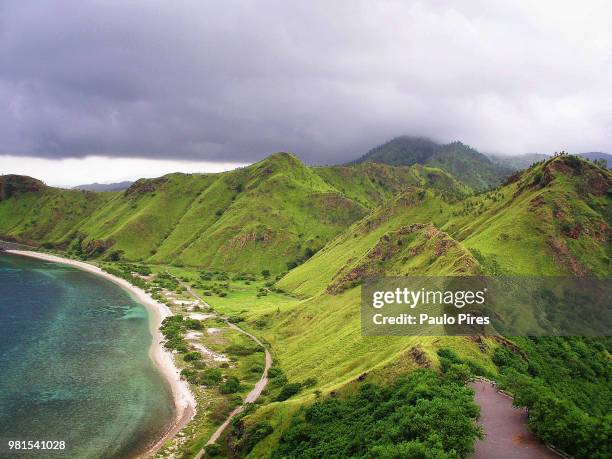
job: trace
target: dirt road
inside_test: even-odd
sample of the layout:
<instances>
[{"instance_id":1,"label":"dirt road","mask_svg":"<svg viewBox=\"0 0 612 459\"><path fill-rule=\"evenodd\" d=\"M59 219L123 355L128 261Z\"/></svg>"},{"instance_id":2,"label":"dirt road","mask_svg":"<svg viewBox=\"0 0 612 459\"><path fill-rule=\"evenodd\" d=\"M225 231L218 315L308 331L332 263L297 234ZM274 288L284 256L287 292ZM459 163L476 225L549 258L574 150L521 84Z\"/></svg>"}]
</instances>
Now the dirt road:
<instances>
[{"instance_id":1,"label":"dirt road","mask_svg":"<svg viewBox=\"0 0 612 459\"><path fill-rule=\"evenodd\" d=\"M272 358L271 354L264 344L256 337L233 323L228 321L226 317L215 314L218 317L225 321L229 327L247 336L260 346L264 348L265 356L265 365L260 379L246 397L243 404L233 410L226 419L211 436L207 442L206 446L215 443L234 417L243 411L247 403L253 403L258 399L268 382L268 372L272 364ZM210 307L203 298L194 292L188 284L181 282L180 283L192 296L206 306ZM195 457L198 459L204 456L204 449L201 449Z\"/></svg>"}]
</instances>

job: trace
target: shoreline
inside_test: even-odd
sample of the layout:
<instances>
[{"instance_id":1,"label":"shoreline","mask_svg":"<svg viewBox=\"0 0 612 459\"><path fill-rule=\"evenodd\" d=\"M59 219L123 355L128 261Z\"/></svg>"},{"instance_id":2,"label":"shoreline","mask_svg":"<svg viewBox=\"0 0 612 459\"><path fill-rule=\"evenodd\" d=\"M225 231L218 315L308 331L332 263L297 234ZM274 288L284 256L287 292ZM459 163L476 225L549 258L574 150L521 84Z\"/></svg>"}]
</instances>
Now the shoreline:
<instances>
[{"instance_id":1,"label":"shoreline","mask_svg":"<svg viewBox=\"0 0 612 459\"><path fill-rule=\"evenodd\" d=\"M147 448L146 452L138 454L138 457L151 457L169 440L175 436L179 431L189 423L196 413L196 400L187 383L181 379L179 371L175 365L172 354L162 347L163 337L159 329L161 322L173 314L167 306L153 299L143 290L133 285L126 280L107 273L97 266L84 262L44 253L22 250L4 250L5 253L33 258L45 261L65 264L100 276L119 286L129 293L136 301L144 306L150 314L149 324L152 337L152 341L149 351L149 355L170 386L172 392L176 414L172 423L161 438Z\"/></svg>"}]
</instances>

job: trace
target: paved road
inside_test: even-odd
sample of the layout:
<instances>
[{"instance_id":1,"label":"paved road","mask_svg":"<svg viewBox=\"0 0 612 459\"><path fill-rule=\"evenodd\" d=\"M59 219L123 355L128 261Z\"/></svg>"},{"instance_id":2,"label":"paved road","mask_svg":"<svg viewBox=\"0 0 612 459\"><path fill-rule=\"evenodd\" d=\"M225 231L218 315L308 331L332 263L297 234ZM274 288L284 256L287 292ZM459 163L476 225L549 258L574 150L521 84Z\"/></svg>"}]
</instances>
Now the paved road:
<instances>
[{"instance_id":1,"label":"paved road","mask_svg":"<svg viewBox=\"0 0 612 459\"><path fill-rule=\"evenodd\" d=\"M546 459L559 457L545 446L527 427L527 414L525 409L513 407L511 398L499 392L488 382L477 380L469 384L475 391L475 401L480 406L481 412L479 423L483 428L486 435L484 439L476 441L473 459Z\"/></svg>"}]
</instances>

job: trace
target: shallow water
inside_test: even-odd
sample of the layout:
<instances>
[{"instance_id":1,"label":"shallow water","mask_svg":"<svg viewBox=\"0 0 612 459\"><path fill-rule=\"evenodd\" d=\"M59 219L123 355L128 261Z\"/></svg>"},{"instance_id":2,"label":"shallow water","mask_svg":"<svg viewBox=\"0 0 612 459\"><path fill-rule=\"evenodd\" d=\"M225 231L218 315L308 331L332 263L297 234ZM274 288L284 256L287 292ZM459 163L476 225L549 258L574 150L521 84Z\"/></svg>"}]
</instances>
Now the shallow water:
<instances>
[{"instance_id":1,"label":"shallow water","mask_svg":"<svg viewBox=\"0 0 612 459\"><path fill-rule=\"evenodd\" d=\"M0 253L0 457L128 457L143 450L166 430L174 417L174 406L169 385L148 356L152 338L149 328L148 311L119 287L104 279L69 266ZM7 448L8 440L65 440L67 449L61 451L34 451L17 454Z\"/></svg>"}]
</instances>

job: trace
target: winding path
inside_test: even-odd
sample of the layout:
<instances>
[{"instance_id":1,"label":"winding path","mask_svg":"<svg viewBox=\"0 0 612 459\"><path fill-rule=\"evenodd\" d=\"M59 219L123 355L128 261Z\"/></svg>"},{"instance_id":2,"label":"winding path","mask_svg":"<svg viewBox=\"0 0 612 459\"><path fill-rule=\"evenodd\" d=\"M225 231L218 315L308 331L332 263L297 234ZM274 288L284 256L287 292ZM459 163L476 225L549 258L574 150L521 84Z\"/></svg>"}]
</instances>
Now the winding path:
<instances>
[{"instance_id":1,"label":"winding path","mask_svg":"<svg viewBox=\"0 0 612 459\"><path fill-rule=\"evenodd\" d=\"M272 358L271 354L265 345L256 337L228 320L228 318L215 313L215 316L223 320L231 328L247 336L257 344L263 348L265 353L265 365L261 377L252 390L247 395L243 404L237 407L230 413L226 419L211 436L207 442L206 446L210 445L216 442L226 428L234 417L243 411L248 403L254 403L259 397L265 388L268 382L268 372L272 364ZM178 280L181 285L185 288L190 295L201 302L212 310L207 302L195 292L188 284ZM194 458L199 459L203 457L205 451L203 447Z\"/></svg>"},{"instance_id":2,"label":"winding path","mask_svg":"<svg viewBox=\"0 0 612 459\"><path fill-rule=\"evenodd\" d=\"M560 457L549 449L531 432L527 428L527 413L525 409L513 407L511 397L500 392L488 382L476 380L469 384L475 391L475 402L480 406L481 412L479 423L483 428L485 435L485 439L476 441L473 459L548 459Z\"/></svg>"}]
</instances>

